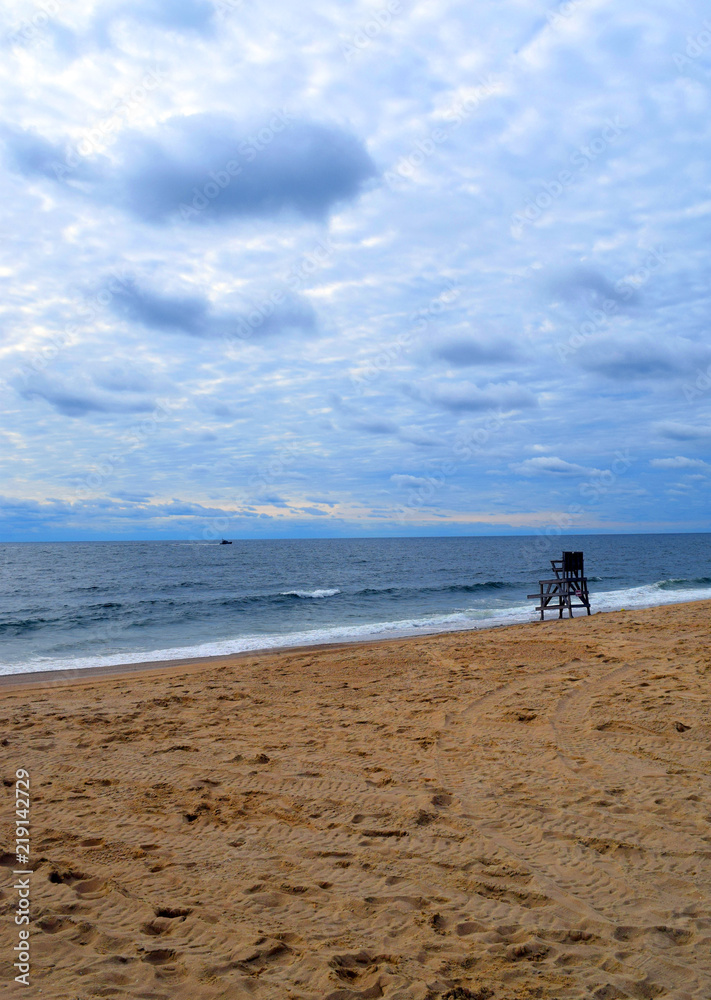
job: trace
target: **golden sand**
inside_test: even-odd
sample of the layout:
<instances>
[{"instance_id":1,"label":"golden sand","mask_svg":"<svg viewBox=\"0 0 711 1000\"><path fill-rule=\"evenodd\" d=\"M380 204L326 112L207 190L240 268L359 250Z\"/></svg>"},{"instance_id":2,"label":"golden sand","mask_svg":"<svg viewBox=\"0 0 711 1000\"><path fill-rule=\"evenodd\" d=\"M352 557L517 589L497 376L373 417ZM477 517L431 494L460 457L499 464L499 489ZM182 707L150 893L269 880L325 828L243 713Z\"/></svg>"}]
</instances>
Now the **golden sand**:
<instances>
[{"instance_id":1,"label":"golden sand","mask_svg":"<svg viewBox=\"0 0 711 1000\"><path fill-rule=\"evenodd\" d=\"M82 680L0 688L3 874L0 902L0 993L72 1000L100 997L193 1000L246 998L318 1000L460 998L709 998L711 994L710 653L711 601L425 638L237 657L106 677L83 673ZM31 988L13 984L16 894L13 889L15 769L30 770L32 799Z\"/></svg>"}]
</instances>

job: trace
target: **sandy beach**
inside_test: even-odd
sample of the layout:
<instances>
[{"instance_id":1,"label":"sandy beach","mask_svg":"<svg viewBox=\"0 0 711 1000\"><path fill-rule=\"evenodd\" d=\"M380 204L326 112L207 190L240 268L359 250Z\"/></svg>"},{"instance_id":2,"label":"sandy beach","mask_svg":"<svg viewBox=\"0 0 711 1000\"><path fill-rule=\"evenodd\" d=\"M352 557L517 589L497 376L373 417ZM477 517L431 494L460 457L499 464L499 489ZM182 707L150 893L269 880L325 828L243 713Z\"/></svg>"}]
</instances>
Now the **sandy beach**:
<instances>
[{"instance_id":1,"label":"sandy beach","mask_svg":"<svg viewBox=\"0 0 711 1000\"><path fill-rule=\"evenodd\" d=\"M711 601L497 629L377 643L261 654L68 679L45 677L0 686L3 786L0 975L9 995L76 1000L98 997L206 1000L249 997L277 1000L588 998L711 997L711 859L709 682L711 678ZM31 772L31 988L13 984L17 894L13 887L15 771Z\"/></svg>"}]
</instances>

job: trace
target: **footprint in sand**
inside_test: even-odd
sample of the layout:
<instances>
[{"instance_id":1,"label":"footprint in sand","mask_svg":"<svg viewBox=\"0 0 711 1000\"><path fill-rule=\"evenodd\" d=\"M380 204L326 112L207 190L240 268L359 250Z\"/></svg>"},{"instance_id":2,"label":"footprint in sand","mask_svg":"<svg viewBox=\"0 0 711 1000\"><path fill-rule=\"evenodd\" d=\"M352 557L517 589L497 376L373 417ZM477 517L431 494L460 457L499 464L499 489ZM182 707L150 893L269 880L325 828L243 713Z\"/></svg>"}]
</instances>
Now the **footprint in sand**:
<instances>
[{"instance_id":1,"label":"footprint in sand","mask_svg":"<svg viewBox=\"0 0 711 1000\"><path fill-rule=\"evenodd\" d=\"M51 934L55 934L60 932L70 926L72 926L70 922L59 917L49 917L38 921L37 925L44 933Z\"/></svg>"},{"instance_id":2,"label":"footprint in sand","mask_svg":"<svg viewBox=\"0 0 711 1000\"><path fill-rule=\"evenodd\" d=\"M95 899L107 894L110 890L109 886L105 881L100 878L89 878L74 885L73 889L80 897L90 899Z\"/></svg>"},{"instance_id":3,"label":"footprint in sand","mask_svg":"<svg viewBox=\"0 0 711 1000\"><path fill-rule=\"evenodd\" d=\"M172 923L166 920L151 920L140 925L140 929L143 934L154 937L164 936L170 933L172 929Z\"/></svg>"},{"instance_id":4,"label":"footprint in sand","mask_svg":"<svg viewBox=\"0 0 711 1000\"><path fill-rule=\"evenodd\" d=\"M164 965L176 959L177 953L171 949L156 949L149 951L144 951L141 960L152 965Z\"/></svg>"},{"instance_id":5,"label":"footprint in sand","mask_svg":"<svg viewBox=\"0 0 711 1000\"><path fill-rule=\"evenodd\" d=\"M48 876L49 883L58 884L64 884L70 886L77 882L81 882L90 878L87 874L69 869L64 870L53 870Z\"/></svg>"},{"instance_id":6,"label":"footprint in sand","mask_svg":"<svg viewBox=\"0 0 711 1000\"><path fill-rule=\"evenodd\" d=\"M173 919L182 918L183 920L192 913L192 908L182 908L162 907L156 909L155 912L156 917L162 918Z\"/></svg>"}]
</instances>

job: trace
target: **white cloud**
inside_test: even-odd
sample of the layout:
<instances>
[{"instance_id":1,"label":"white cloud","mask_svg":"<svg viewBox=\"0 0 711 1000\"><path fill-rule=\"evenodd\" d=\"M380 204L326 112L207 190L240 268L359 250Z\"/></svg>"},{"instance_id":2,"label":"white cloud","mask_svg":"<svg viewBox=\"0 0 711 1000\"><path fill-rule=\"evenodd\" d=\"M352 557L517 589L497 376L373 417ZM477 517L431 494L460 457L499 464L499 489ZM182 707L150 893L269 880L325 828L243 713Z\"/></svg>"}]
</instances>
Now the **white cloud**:
<instances>
[{"instance_id":1,"label":"white cloud","mask_svg":"<svg viewBox=\"0 0 711 1000\"><path fill-rule=\"evenodd\" d=\"M676 440L687 441L692 441L697 440L702 441L711 440L711 424L707 425L702 425L690 424L678 421L667 421L658 425L657 430L665 437Z\"/></svg>"},{"instance_id":2,"label":"white cloud","mask_svg":"<svg viewBox=\"0 0 711 1000\"><path fill-rule=\"evenodd\" d=\"M425 486L429 484L431 481L424 477L420 477L404 474L395 474L390 476L390 481L396 486L400 488L407 488Z\"/></svg>"},{"instance_id":3,"label":"white cloud","mask_svg":"<svg viewBox=\"0 0 711 1000\"><path fill-rule=\"evenodd\" d=\"M650 460L650 464L653 468L664 469L706 469L711 470L711 465L704 461L681 456L676 457Z\"/></svg>"},{"instance_id":4,"label":"white cloud","mask_svg":"<svg viewBox=\"0 0 711 1000\"><path fill-rule=\"evenodd\" d=\"M566 476L590 476L602 473L600 469L589 468L552 456L540 456L511 465L514 470L525 476L547 475Z\"/></svg>"}]
</instances>

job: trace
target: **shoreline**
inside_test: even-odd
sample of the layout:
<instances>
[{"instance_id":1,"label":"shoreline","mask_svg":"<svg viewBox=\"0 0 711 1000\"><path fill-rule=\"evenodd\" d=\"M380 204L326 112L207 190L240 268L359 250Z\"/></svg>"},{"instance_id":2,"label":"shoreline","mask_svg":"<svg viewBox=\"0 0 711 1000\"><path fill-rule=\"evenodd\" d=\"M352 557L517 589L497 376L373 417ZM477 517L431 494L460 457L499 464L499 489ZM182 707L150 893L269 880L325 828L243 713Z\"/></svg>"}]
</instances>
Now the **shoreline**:
<instances>
[{"instance_id":1,"label":"shoreline","mask_svg":"<svg viewBox=\"0 0 711 1000\"><path fill-rule=\"evenodd\" d=\"M0 675L0 689L17 686L28 687L43 680L53 683L82 683L85 674L98 679L114 679L136 675L146 676L152 674L167 676L184 669L188 672L227 665L240 660L322 652L362 649L438 638L444 636L467 635L478 632L486 632L496 629L520 628L542 623L534 623L490 626L486 628L457 630L417 635L406 635L375 639L267 647L210 656L128 662L121 664L39 671Z\"/></svg>"},{"instance_id":2,"label":"shoreline","mask_svg":"<svg viewBox=\"0 0 711 1000\"><path fill-rule=\"evenodd\" d=\"M90 683L96 680L148 675L167 676L183 671L189 673L255 658L268 658L285 655L343 651L355 649L364 650L389 645L467 636L501 630L508 631L555 626L564 622L591 621L599 616L627 616L639 613L650 613L672 608L691 607L707 604L711 612L711 598L690 601L674 602L623 610L597 611L590 615L577 614L572 618L548 618L544 621L536 620L527 622L492 624L486 626L391 636L382 638L348 640L333 642L266 647L214 655L169 659L129 661L118 664L73 668L61 668L0 675L0 691L18 688L31 688L41 684L64 685Z\"/></svg>"}]
</instances>

